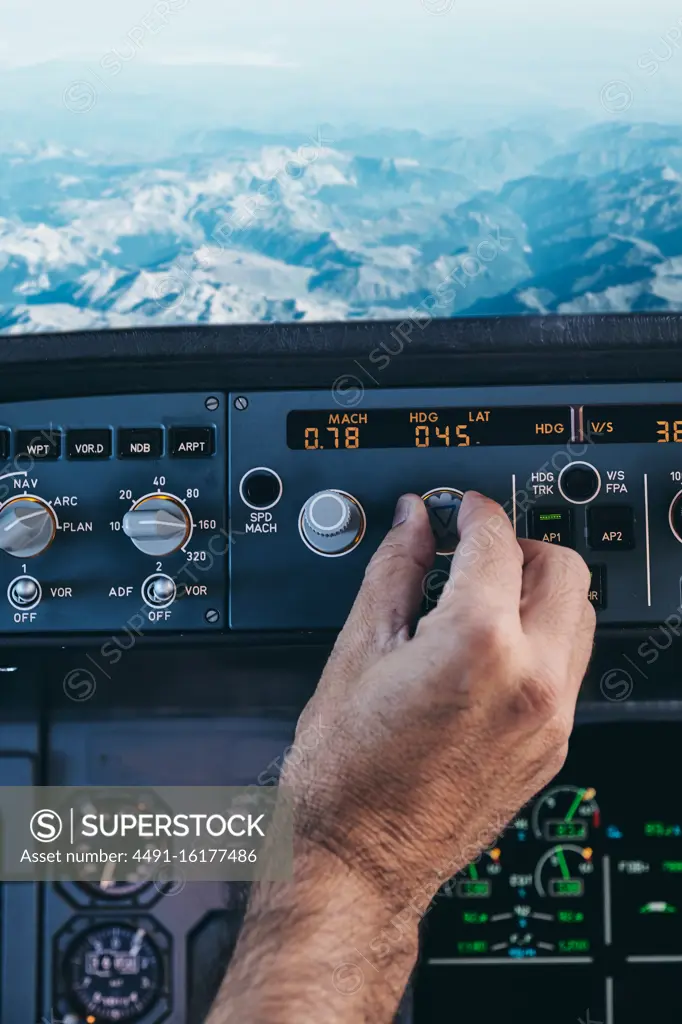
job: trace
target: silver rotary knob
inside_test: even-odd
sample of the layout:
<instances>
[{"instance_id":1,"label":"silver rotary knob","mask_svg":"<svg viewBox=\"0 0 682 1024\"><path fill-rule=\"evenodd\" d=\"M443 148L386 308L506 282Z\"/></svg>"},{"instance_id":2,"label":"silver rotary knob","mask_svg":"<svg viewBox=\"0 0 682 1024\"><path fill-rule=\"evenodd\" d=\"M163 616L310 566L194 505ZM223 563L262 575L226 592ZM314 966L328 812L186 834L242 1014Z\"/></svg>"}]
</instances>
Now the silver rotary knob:
<instances>
[{"instance_id":1,"label":"silver rotary knob","mask_svg":"<svg viewBox=\"0 0 682 1024\"><path fill-rule=\"evenodd\" d=\"M7 596L10 603L15 609L23 611L29 611L35 608L40 602L42 598L42 588L38 580L33 577L26 575L16 577L16 578L10 582L7 592Z\"/></svg>"},{"instance_id":2,"label":"silver rotary knob","mask_svg":"<svg viewBox=\"0 0 682 1024\"><path fill-rule=\"evenodd\" d=\"M50 506L39 497L24 496L9 500L0 511L0 549L17 558L31 558L45 551L53 541L56 531L56 519Z\"/></svg>"},{"instance_id":3,"label":"silver rotary knob","mask_svg":"<svg viewBox=\"0 0 682 1024\"><path fill-rule=\"evenodd\" d=\"M143 599L148 606L155 608L168 608L174 601L177 594L177 588L174 580L165 574L158 573L151 576L143 583L142 590L142 595Z\"/></svg>"},{"instance_id":4,"label":"silver rotary knob","mask_svg":"<svg viewBox=\"0 0 682 1024\"><path fill-rule=\"evenodd\" d=\"M171 554L183 546L189 537L191 524L187 511L181 502L173 496L159 494L140 500L123 518L123 530L139 550L146 554L157 557Z\"/></svg>"},{"instance_id":5,"label":"silver rotary knob","mask_svg":"<svg viewBox=\"0 0 682 1024\"><path fill-rule=\"evenodd\" d=\"M302 538L308 547L316 553L328 556L335 556L346 554L358 544L364 535L366 524L364 512L358 501L351 495L339 490L330 489L318 492L309 498L302 509L299 521L299 527Z\"/></svg>"},{"instance_id":6,"label":"silver rotary knob","mask_svg":"<svg viewBox=\"0 0 682 1024\"><path fill-rule=\"evenodd\" d=\"M344 495L334 491L324 491L310 497L304 508L304 514L306 526L315 533L321 536L333 536L343 533L347 528L352 516L352 505Z\"/></svg>"}]
</instances>

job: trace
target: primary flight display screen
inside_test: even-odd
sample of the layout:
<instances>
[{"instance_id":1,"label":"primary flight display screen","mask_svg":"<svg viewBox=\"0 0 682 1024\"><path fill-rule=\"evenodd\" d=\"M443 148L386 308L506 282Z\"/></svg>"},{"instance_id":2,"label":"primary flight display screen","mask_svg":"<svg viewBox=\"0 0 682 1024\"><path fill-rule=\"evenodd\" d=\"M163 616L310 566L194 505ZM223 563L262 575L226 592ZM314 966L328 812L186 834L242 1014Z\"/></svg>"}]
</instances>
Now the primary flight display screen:
<instances>
[{"instance_id":1,"label":"primary flight display screen","mask_svg":"<svg viewBox=\"0 0 682 1024\"><path fill-rule=\"evenodd\" d=\"M682 405L628 405L606 406L585 406L582 411L582 428L585 441L600 443L682 443Z\"/></svg>"},{"instance_id":2,"label":"primary flight display screen","mask_svg":"<svg viewBox=\"0 0 682 1024\"><path fill-rule=\"evenodd\" d=\"M572 434L572 420L570 407L528 407L484 408L469 408L337 410L296 410L289 413L287 420L287 444L290 449L314 451L330 450L443 448L452 447L545 445L558 441L570 442Z\"/></svg>"}]
</instances>

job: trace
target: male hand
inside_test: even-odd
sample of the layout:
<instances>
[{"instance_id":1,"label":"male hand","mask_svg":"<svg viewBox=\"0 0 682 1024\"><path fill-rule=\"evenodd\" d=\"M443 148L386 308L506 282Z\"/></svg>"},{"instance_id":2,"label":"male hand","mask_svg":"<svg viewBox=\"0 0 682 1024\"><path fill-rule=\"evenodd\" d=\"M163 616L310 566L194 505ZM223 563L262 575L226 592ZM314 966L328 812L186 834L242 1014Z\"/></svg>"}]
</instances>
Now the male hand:
<instances>
[{"instance_id":1,"label":"male hand","mask_svg":"<svg viewBox=\"0 0 682 1024\"><path fill-rule=\"evenodd\" d=\"M582 558L567 548L516 538L509 519L499 505L472 491L464 496L459 518L460 541L439 604L411 632L434 560L434 542L425 506L416 494L403 497L396 512L396 523L371 561L360 592L313 697L300 719L297 736L314 720L322 729L323 741L310 753L296 747L282 778L294 796L297 834L327 851L365 879L391 907L399 908L408 897L426 907L438 888L490 844L519 809L557 773L564 763L579 689L591 655L596 616L588 598L590 574Z\"/></svg>"},{"instance_id":2,"label":"male hand","mask_svg":"<svg viewBox=\"0 0 682 1024\"><path fill-rule=\"evenodd\" d=\"M395 524L368 567L364 583L310 703L304 711L282 777L294 807L294 879L255 887L237 952L208 1023L309 1024L390 1024L418 954L418 923L441 884L462 869L496 838L510 820L563 766L580 686L590 657L596 618L588 599L589 571L575 552L535 541L517 540L504 510L472 491L464 496L459 516L460 539L447 584L435 608L413 629L433 563L435 545L424 503L415 495L404 496L397 507Z\"/></svg>"}]
</instances>

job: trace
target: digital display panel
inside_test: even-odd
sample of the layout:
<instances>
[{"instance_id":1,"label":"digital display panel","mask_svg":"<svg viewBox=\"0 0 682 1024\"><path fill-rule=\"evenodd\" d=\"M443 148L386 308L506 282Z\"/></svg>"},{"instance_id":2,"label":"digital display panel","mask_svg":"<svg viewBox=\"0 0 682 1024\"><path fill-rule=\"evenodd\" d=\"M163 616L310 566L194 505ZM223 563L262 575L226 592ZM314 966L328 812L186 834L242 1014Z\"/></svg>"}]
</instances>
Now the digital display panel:
<instances>
[{"instance_id":1,"label":"digital display panel","mask_svg":"<svg viewBox=\"0 0 682 1024\"><path fill-rule=\"evenodd\" d=\"M299 410L290 412L287 421L287 445L292 450L322 451L372 449L396 449L542 445L571 441L571 411L569 407L472 408L339 410Z\"/></svg>"},{"instance_id":2,"label":"digital display panel","mask_svg":"<svg viewBox=\"0 0 682 1024\"><path fill-rule=\"evenodd\" d=\"M582 413L582 427L584 440L588 442L603 443L682 443L682 404L677 405L636 405L584 406Z\"/></svg>"}]
</instances>

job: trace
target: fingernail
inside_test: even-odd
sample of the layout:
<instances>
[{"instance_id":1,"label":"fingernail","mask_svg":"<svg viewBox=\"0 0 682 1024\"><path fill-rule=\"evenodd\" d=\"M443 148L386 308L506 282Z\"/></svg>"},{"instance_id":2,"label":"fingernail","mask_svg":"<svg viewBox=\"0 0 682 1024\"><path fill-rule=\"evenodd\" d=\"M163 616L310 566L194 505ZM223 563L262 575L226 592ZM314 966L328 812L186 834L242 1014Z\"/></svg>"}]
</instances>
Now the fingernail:
<instances>
[{"instance_id":1,"label":"fingernail","mask_svg":"<svg viewBox=\"0 0 682 1024\"><path fill-rule=\"evenodd\" d=\"M392 524L393 528L397 527L406 521L410 515L411 507L411 502L406 496L402 496L397 503Z\"/></svg>"}]
</instances>

